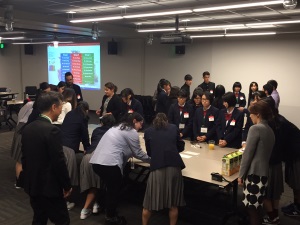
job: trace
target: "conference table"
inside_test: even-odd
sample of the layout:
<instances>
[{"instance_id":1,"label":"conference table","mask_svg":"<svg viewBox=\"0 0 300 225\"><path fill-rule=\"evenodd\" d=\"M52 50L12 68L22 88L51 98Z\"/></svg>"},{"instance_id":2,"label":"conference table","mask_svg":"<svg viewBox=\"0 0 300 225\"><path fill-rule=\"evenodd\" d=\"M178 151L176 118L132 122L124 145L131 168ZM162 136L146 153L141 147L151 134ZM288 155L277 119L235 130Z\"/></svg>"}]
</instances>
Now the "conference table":
<instances>
[{"instance_id":1,"label":"conference table","mask_svg":"<svg viewBox=\"0 0 300 225\"><path fill-rule=\"evenodd\" d=\"M229 148L222 148L215 145L215 149L211 151L208 147L208 144L204 143L191 144L191 142L185 139L185 150L182 152L180 154L184 162L186 167L182 171L182 175L186 178L204 182L223 187L227 187L231 185L233 189L232 204L234 208L237 206L237 200L238 182L237 184L238 172L230 176L223 176L227 181L220 182L212 179L211 172L222 174L222 158L223 156L232 152L237 151L237 149ZM137 165L148 169L150 165L141 161L137 159L133 159L133 162ZM144 133L139 133L139 137L142 150L146 152L144 137ZM95 124L89 124L89 132L90 136L95 128L99 126Z\"/></svg>"},{"instance_id":2,"label":"conference table","mask_svg":"<svg viewBox=\"0 0 300 225\"><path fill-rule=\"evenodd\" d=\"M8 99L14 99L14 96L18 94L17 92L0 92L0 99L2 99L6 100L7 99L3 97L8 97Z\"/></svg>"}]
</instances>

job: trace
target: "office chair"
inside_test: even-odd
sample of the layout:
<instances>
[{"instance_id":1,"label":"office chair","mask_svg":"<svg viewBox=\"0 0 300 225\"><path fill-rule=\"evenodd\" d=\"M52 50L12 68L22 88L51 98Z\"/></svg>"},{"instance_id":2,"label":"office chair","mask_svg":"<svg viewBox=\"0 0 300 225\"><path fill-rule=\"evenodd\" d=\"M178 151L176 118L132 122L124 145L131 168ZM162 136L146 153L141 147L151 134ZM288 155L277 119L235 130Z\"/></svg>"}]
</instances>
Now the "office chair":
<instances>
[{"instance_id":1,"label":"office chair","mask_svg":"<svg viewBox=\"0 0 300 225\"><path fill-rule=\"evenodd\" d=\"M37 91L37 87L35 86L26 86L25 88L24 97L25 99L25 97L28 93L28 96L33 102L35 99Z\"/></svg>"}]
</instances>

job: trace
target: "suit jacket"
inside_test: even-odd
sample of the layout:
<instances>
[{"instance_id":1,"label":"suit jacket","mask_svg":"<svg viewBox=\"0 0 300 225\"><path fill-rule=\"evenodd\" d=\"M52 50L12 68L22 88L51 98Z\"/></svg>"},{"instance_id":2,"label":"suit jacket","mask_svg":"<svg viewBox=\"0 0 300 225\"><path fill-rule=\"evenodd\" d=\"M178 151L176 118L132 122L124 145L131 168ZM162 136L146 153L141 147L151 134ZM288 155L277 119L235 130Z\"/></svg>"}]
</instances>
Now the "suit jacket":
<instances>
[{"instance_id":1,"label":"suit jacket","mask_svg":"<svg viewBox=\"0 0 300 225\"><path fill-rule=\"evenodd\" d=\"M261 123L251 126L248 134L246 147L244 151L239 173L239 177L244 178L244 180L247 176L252 174L260 176L268 176L269 172L269 161L273 148L275 141L275 137L272 129L268 125L266 121L262 121Z\"/></svg>"},{"instance_id":2,"label":"suit jacket","mask_svg":"<svg viewBox=\"0 0 300 225\"><path fill-rule=\"evenodd\" d=\"M75 89L74 90L76 95L77 101L78 102L83 101L82 93L81 90L80 86L76 84L71 84L73 85L68 87Z\"/></svg>"},{"instance_id":3,"label":"suit jacket","mask_svg":"<svg viewBox=\"0 0 300 225\"><path fill-rule=\"evenodd\" d=\"M191 105L187 103L184 105L181 116L180 113L180 109L178 103L178 102L175 103L170 106L170 108L168 114L168 122L175 125L179 128L180 123L181 124L185 124L185 125L184 129L180 129L180 133L181 131L183 135L183 138L187 137L191 134L193 125L193 109ZM187 113L189 117L188 118L184 118L185 113L186 115Z\"/></svg>"},{"instance_id":4,"label":"suit jacket","mask_svg":"<svg viewBox=\"0 0 300 225\"><path fill-rule=\"evenodd\" d=\"M226 140L227 144L227 146L225 147L237 148L241 147L242 137L242 130L244 117L242 116L245 115L236 108L234 108L231 118L226 125L226 120L225 116L227 112L227 109L222 109L219 114L217 122L217 132L218 140L223 139L221 140Z\"/></svg>"},{"instance_id":5,"label":"suit jacket","mask_svg":"<svg viewBox=\"0 0 300 225\"><path fill-rule=\"evenodd\" d=\"M103 136L109 129L109 127L101 126L103 127L98 127L95 129L94 130L92 134L91 141L91 145L87 148L86 153L92 153L96 148L99 142Z\"/></svg>"},{"instance_id":6,"label":"suit jacket","mask_svg":"<svg viewBox=\"0 0 300 225\"><path fill-rule=\"evenodd\" d=\"M40 196L51 197L63 197L63 189L67 191L71 188L70 180L65 162L65 158L63 153L62 146L60 129L51 124L49 120L41 117L40 117L26 126L23 131L22 138L22 161L24 180L24 191L32 197Z\"/></svg>"},{"instance_id":7,"label":"suit jacket","mask_svg":"<svg viewBox=\"0 0 300 225\"><path fill-rule=\"evenodd\" d=\"M212 94L214 94L215 90L215 84L216 83L212 82L207 83L204 82L197 87L200 87L204 90L202 91L207 91L211 93Z\"/></svg>"},{"instance_id":8,"label":"suit jacket","mask_svg":"<svg viewBox=\"0 0 300 225\"><path fill-rule=\"evenodd\" d=\"M206 140L213 140L217 141L216 126L219 113L219 110L216 108L212 106L207 110L206 115L204 119L204 114L203 107L198 108L195 113L194 117L193 126L194 139L196 139L198 135L199 136L206 136ZM207 128L207 133L205 133L201 132L201 127L203 127Z\"/></svg>"},{"instance_id":9,"label":"suit jacket","mask_svg":"<svg viewBox=\"0 0 300 225\"><path fill-rule=\"evenodd\" d=\"M246 98L244 93L240 92L239 91L238 96L236 99L237 99L236 107L245 107L246 105Z\"/></svg>"},{"instance_id":10,"label":"suit jacket","mask_svg":"<svg viewBox=\"0 0 300 225\"><path fill-rule=\"evenodd\" d=\"M163 90L159 92L157 96L156 109L156 113L166 113L164 114L168 115L168 113L170 106L170 99L168 97L167 93Z\"/></svg>"},{"instance_id":11,"label":"suit jacket","mask_svg":"<svg viewBox=\"0 0 300 225\"><path fill-rule=\"evenodd\" d=\"M130 107L127 103L122 102L122 110L121 117L122 117L128 113L129 111L136 112L143 116L143 107L140 101L134 98L132 98Z\"/></svg>"},{"instance_id":12,"label":"suit jacket","mask_svg":"<svg viewBox=\"0 0 300 225\"><path fill-rule=\"evenodd\" d=\"M146 129L144 135L147 154L151 157L150 168L151 171L162 168L169 167L177 167L186 168L179 153L184 150L184 142L180 138L179 131L177 127L172 124L168 124L167 128L163 129L156 129L153 127Z\"/></svg>"},{"instance_id":13,"label":"suit jacket","mask_svg":"<svg viewBox=\"0 0 300 225\"><path fill-rule=\"evenodd\" d=\"M62 136L62 141L63 145L72 149L76 152L79 152L79 150L80 143L81 141L85 150L90 146L89 140L88 125L88 120L84 117L82 113L77 110L79 109L75 109L67 113L65 118L61 126Z\"/></svg>"},{"instance_id":14,"label":"suit jacket","mask_svg":"<svg viewBox=\"0 0 300 225\"><path fill-rule=\"evenodd\" d=\"M187 102L190 98L190 86L185 83L181 88L182 91L183 89L186 93L188 97L187 98Z\"/></svg>"},{"instance_id":15,"label":"suit jacket","mask_svg":"<svg viewBox=\"0 0 300 225\"><path fill-rule=\"evenodd\" d=\"M114 94L108 103L106 111L108 113L112 113L112 114L118 122L119 118L120 120L120 116L122 109L122 101L120 97L116 94ZM102 116L104 104L106 100L109 97L106 95L104 95L102 100L102 104L100 108L101 110L101 116Z\"/></svg>"}]
</instances>

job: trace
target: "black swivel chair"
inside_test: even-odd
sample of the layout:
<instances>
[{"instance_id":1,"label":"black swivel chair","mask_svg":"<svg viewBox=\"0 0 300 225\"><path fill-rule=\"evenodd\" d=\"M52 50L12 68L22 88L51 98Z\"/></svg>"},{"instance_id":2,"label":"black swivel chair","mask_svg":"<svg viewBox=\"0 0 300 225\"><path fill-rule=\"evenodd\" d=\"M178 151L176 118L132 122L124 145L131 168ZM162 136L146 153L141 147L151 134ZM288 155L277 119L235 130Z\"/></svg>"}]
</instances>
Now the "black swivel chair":
<instances>
[{"instance_id":1,"label":"black swivel chair","mask_svg":"<svg viewBox=\"0 0 300 225\"><path fill-rule=\"evenodd\" d=\"M25 88L24 97L25 99L25 97L28 93L28 96L33 102L35 99L37 91L37 87L35 86L26 86Z\"/></svg>"}]
</instances>

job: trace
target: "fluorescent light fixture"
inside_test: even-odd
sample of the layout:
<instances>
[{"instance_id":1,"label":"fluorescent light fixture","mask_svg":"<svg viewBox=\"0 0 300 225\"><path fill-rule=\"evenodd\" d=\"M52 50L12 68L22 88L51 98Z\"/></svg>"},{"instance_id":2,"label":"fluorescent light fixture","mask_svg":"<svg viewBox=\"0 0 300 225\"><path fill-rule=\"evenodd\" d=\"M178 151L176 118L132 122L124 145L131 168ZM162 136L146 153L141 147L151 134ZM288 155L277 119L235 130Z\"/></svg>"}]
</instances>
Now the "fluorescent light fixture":
<instances>
[{"instance_id":1,"label":"fluorescent light fixture","mask_svg":"<svg viewBox=\"0 0 300 225\"><path fill-rule=\"evenodd\" d=\"M181 20L181 22L189 22L191 20L189 19L185 19Z\"/></svg>"},{"instance_id":2,"label":"fluorescent light fixture","mask_svg":"<svg viewBox=\"0 0 300 225\"><path fill-rule=\"evenodd\" d=\"M117 7L121 8L129 8L131 6L125 5L121 5Z\"/></svg>"},{"instance_id":3,"label":"fluorescent light fixture","mask_svg":"<svg viewBox=\"0 0 300 225\"><path fill-rule=\"evenodd\" d=\"M140 14L132 15L128 15L122 16L127 19L129 18L133 18L150 17L158 16L169 15L174 15L179 14L192 13L192 10L181 10L177 11L168 11L162 12L150 13Z\"/></svg>"},{"instance_id":4,"label":"fluorescent light fixture","mask_svg":"<svg viewBox=\"0 0 300 225\"><path fill-rule=\"evenodd\" d=\"M208 26L192 27L187 27L184 29L189 30L199 30L214 29L227 29L235 27L245 27L245 25L243 24L235 24L231 25L222 25Z\"/></svg>"},{"instance_id":5,"label":"fluorescent light fixture","mask_svg":"<svg viewBox=\"0 0 300 225\"><path fill-rule=\"evenodd\" d=\"M24 37L5 37L7 38L2 37L2 40L13 40L24 39ZM1 37L0 36L0 38L1 38Z\"/></svg>"},{"instance_id":6,"label":"fluorescent light fixture","mask_svg":"<svg viewBox=\"0 0 300 225\"><path fill-rule=\"evenodd\" d=\"M224 34L220 34L222 35L199 35L189 36L192 38L203 38L218 37L224 37Z\"/></svg>"},{"instance_id":7,"label":"fluorescent light fixture","mask_svg":"<svg viewBox=\"0 0 300 225\"><path fill-rule=\"evenodd\" d=\"M278 0L274 1L268 1L258 2L246 3L230 5L221 6L211 7L207 7L203 8L193 9L194 12L201 12L212 11L223 10L232 9L245 8L259 6L264 6L271 5L282 4L283 2L283 0Z\"/></svg>"},{"instance_id":8,"label":"fluorescent light fixture","mask_svg":"<svg viewBox=\"0 0 300 225\"><path fill-rule=\"evenodd\" d=\"M53 42L17 42L15 43L11 43L14 45L19 45L34 44L53 44ZM72 41L67 41L63 42L59 42L60 44L69 43L75 43Z\"/></svg>"},{"instance_id":9,"label":"fluorescent light fixture","mask_svg":"<svg viewBox=\"0 0 300 225\"><path fill-rule=\"evenodd\" d=\"M268 35L274 35L277 33L275 32L265 32L261 33L247 33L231 34L225 34L226 37L230 37L243 36L253 36Z\"/></svg>"},{"instance_id":10,"label":"fluorescent light fixture","mask_svg":"<svg viewBox=\"0 0 300 225\"><path fill-rule=\"evenodd\" d=\"M146 29L148 30L144 29L146 30L142 30L140 29L136 31L143 33L144 31L144 33L151 32L159 32L170 31L174 31L177 29L173 28L165 28L161 29Z\"/></svg>"},{"instance_id":11,"label":"fluorescent light fixture","mask_svg":"<svg viewBox=\"0 0 300 225\"><path fill-rule=\"evenodd\" d=\"M300 20L290 20L284 21L285 20L281 21L274 21L258 23L254 23L244 24L247 26L252 26L267 25L274 25L287 24L300 23Z\"/></svg>"},{"instance_id":12,"label":"fluorescent light fixture","mask_svg":"<svg viewBox=\"0 0 300 225\"><path fill-rule=\"evenodd\" d=\"M256 25L248 26L246 25L247 28L252 28L256 29L263 28L273 28L276 26L269 24L271 25Z\"/></svg>"},{"instance_id":13,"label":"fluorescent light fixture","mask_svg":"<svg viewBox=\"0 0 300 225\"><path fill-rule=\"evenodd\" d=\"M75 14L77 12L73 11L69 11L66 13L71 14Z\"/></svg>"},{"instance_id":14,"label":"fluorescent light fixture","mask_svg":"<svg viewBox=\"0 0 300 225\"><path fill-rule=\"evenodd\" d=\"M103 21L110 20L114 20L123 19L123 17L121 16L115 16L113 17L100 17L94 18L78 19L73 19L69 21L72 23L77 23L90 22Z\"/></svg>"}]
</instances>

